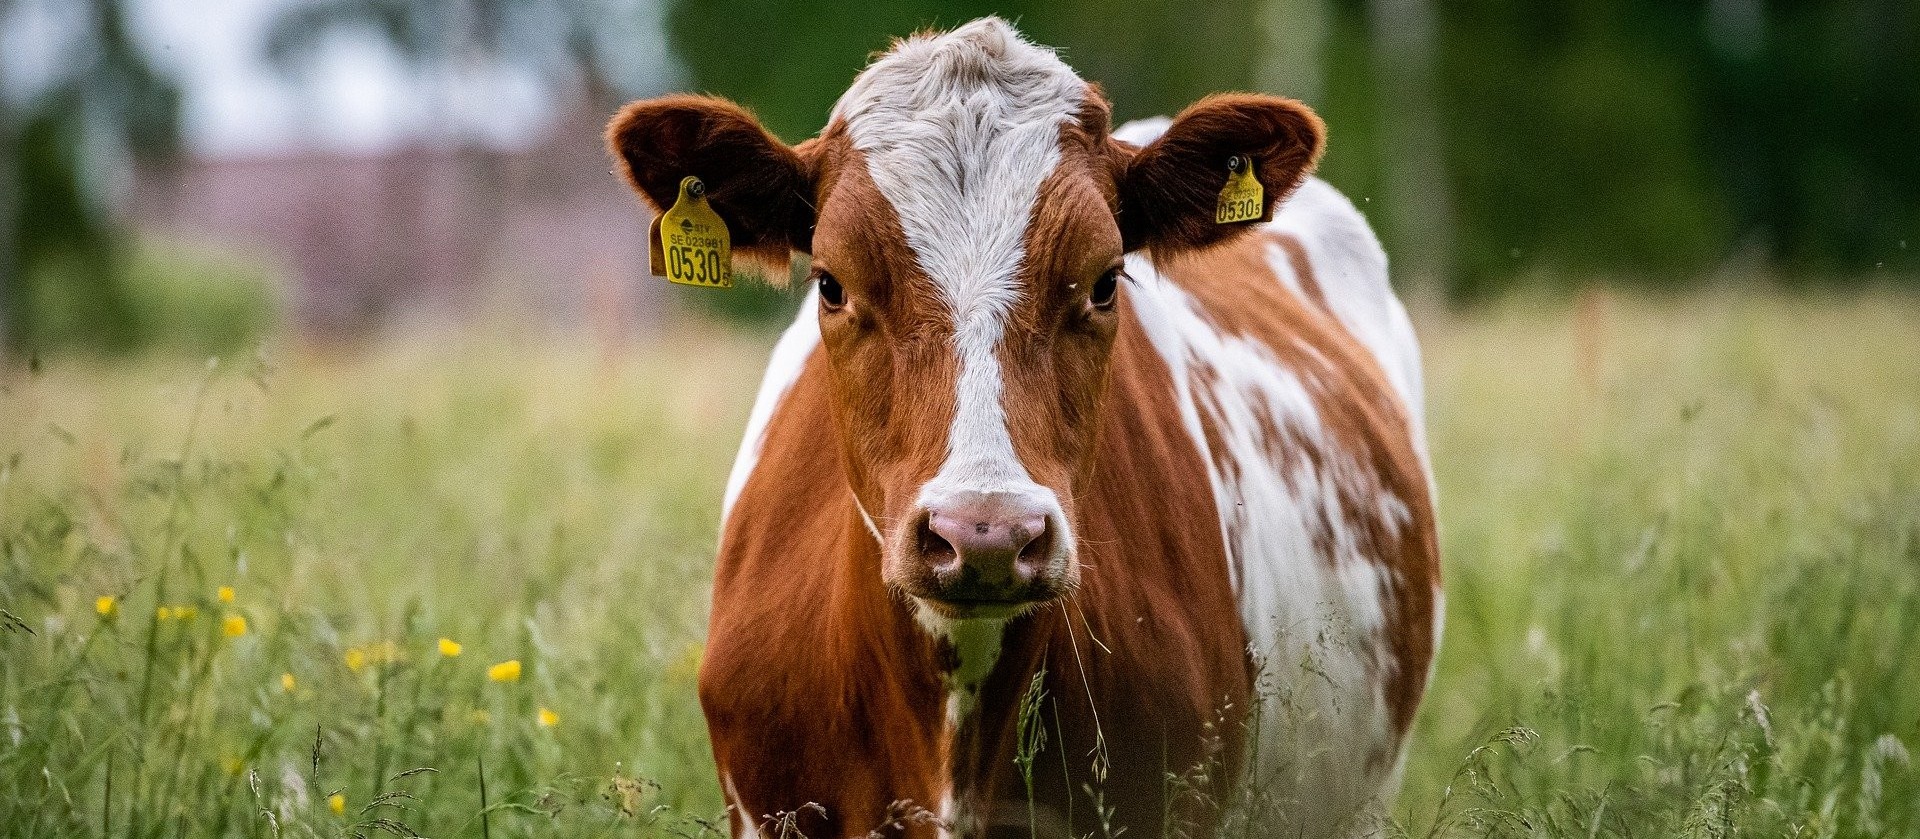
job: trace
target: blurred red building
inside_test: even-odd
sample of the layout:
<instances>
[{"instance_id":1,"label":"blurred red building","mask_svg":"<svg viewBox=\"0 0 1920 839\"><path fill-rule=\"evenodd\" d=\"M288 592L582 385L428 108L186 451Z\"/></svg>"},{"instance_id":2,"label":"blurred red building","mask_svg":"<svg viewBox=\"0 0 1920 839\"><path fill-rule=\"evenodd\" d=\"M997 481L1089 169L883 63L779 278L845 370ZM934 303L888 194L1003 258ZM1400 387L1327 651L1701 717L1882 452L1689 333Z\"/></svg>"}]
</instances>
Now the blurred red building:
<instances>
[{"instance_id":1,"label":"blurred red building","mask_svg":"<svg viewBox=\"0 0 1920 839\"><path fill-rule=\"evenodd\" d=\"M282 155L188 159L164 171L142 173L132 193L131 210L135 225L148 232L261 255L275 262L288 282L293 320L311 336L344 336L410 318L460 317L488 307L506 307L548 320L586 324L623 333L652 324L667 301L659 283L646 282L648 215L624 184L610 173L597 121L583 116L562 122L542 143L518 151L415 145L375 153L295 152Z\"/></svg>"}]
</instances>

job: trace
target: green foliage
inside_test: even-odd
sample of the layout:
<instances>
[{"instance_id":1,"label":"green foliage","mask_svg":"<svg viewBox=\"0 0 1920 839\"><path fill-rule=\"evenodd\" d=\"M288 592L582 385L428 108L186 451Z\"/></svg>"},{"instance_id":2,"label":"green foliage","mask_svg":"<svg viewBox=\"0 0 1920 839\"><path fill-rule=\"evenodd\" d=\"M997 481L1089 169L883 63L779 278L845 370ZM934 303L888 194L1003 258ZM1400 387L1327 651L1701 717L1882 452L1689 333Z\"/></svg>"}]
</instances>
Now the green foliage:
<instances>
[{"instance_id":1,"label":"green foliage","mask_svg":"<svg viewBox=\"0 0 1920 839\"><path fill-rule=\"evenodd\" d=\"M800 300L807 290L807 262L797 256L782 284L776 285L757 273L757 269L740 262L735 265L734 285L728 289L717 290L675 286L672 291L678 301L685 302L694 310L735 325L760 330L782 329L792 321ZM665 282L657 278L646 278L651 282Z\"/></svg>"},{"instance_id":2,"label":"green foliage","mask_svg":"<svg viewBox=\"0 0 1920 839\"><path fill-rule=\"evenodd\" d=\"M1544 321L1515 306L1476 316L1467 329L1426 331L1434 362L1432 436L1446 549L1447 629L1441 666L1419 727L1400 806L1419 836L1895 836L1920 831L1920 769L1906 757L1920 742L1920 661L1911 648L1920 624L1920 386L1911 299L1871 297L1840 307L1785 301L1688 300L1671 309L1594 307L1573 323Z\"/></svg>"},{"instance_id":3,"label":"green foliage","mask_svg":"<svg viewBox=\"0 0 1920 839\"><path fill-rule=\"evenodd\" d=\"M611 90L634 95L645 93L670 71L647 51L637 48L646 35L637 24L652 12L645 0L305 0L280 7L268 29L264 51L269 62L290 75L312 65L326 38L345 32L371 33L385 41L421 73L458 74L485 60L516 68L555 88L555 96L571 95L570 85L585 85L592 105L612 107ZM458 138L459 128L440 127Z\"/></svg>"},{"instance_id":4,"label":"green foliage","mask_svg":"<svg viewBox=\"0 0 1920 839\"><path fill-rule=\"evenodd\" d=\"M1479 298L1500 290L1524 270L1545 268L1582 277L1673 278L1701 271L1722 257L1733 232L1727 200L1706 177L1713 150L1696 145L1697 91L1690 81L1693 39L1669 37L1689 30L1690 13L1671 4L1650 10L1619 3L1610 8L1585 6L1536 9L1494 3L1460 16L1446 37L1439 85L1447 92L1444 122L1461 243L1453 292Z\"/></svg>"},{"instance_id":5,"label":"green foliage","mask_svg":"<svg viewBox=\"0 0 1920 839\"><path fill-rule=\"evenodd\" d=\"M222 354L240 352L269 333L283 310L281 281L258 262L247 261L237 254L145 237L135 242L132 260L123 277L126 296L136 313L136 333L149 348L204 354Z\"/></svg>"},{"instance_id":6,"label":"green foliage","mask_svg":"<svg viewBox=\"0 0 1920 839\"><path fill-rule=\"evenodd\" d=\"M340 836L402 827L428 835L707 835L725 828L694 692L721 489L768 339L707 331L675 335L624 358L545 337L479 329L435 340L376 345L360 356L292 353L185 368L174 355L107 367L79 356L8 369L0 393L0 663L0 820L9 836ZM1448 592L1447 634L1393 815L1410 836L1905 836L1920 831L1920 657L1920 356L1920 299L1881 295L1836 301L1717 297L1565 307L1519 300L1461 315L1415 312L1429 355L1430 440L1438 476ZM517 680L490 680L490 664L521 661ZM118 598L111 617L95 611L99 596Z\"/></svg>"},{"instance_id":7,"label":"green foliage","mask_svg":"<svg viewBox=\"0 0 1920 839\"><path fill-rule=\"evenodd\" d=\"M608 368L591 349L561 351L477 340L450 356L443 347L394 345L363 359L240 360L191 371L163 358L128 367L60 357L10 374L0 401L0 608L22 617L21 630L0 632L0 703L11 742L0 754L0 821L7 836L341 836L383 818L428 835L472 835L481 817L478 765L484 760L492 829L502 834L617 830L702 836L696 816L719 814L693 691L717 509L709 496L732 443L700 426L740 427L739 383L755 375L737 346L703 357L701 377L668 377L697 346L657 347L643 360ZM517 679L493 681L489 665L521 661ZM463 645L457 658L439 651L442 636ZM100 596L118 598L110 617L95 609ZM245 634L228 636L225 621L244 617ZM326 806L334 791L344 795L343 815Z\"/></svg>"},{"instance_id":8,"label":"green foliage","mask_svg":"<svg viewBox=\"0 0 1920 839\"><path fill-rule=\"evenodd\" d=\"M119 250L126 232L110 217L102 187L107 173L124 166L127 159L164 160L177 149L180 89L156 67L131 34L123 3L113 0L55 5L54 21L69 25L56 49L74 58L53 70L35 87L13 90L0 98L0 339L17 347L40 348L49 340L117 351L137 347L135 303L126 296L125 255ZM52 300L64 304L51 310L44 307Z\"/></svg>"},{"instance_id":9,"label":"green foliage","mask_svg":"<svg viewBox=\"0 0 1920 839\"><path fill-rule=\"evenodd\" d=\"M139 349L183 352L191 354L224 353L245 348L271 329L281 310L277 280L259 265L243 261L230 254L196 249L179 243L148 239L109 245L102 251L70 250L40 261L23 286L23 297L14 301L18 318L15 339L20 346L39 349L74 348L123 352Z\"/></svg>"},{"instance_id":10,"label":"green foliage","mask_svg":"<svg viewBox=\"0 0 1920 839\"><path fill-rule=\"evenodd\" d=\"M51 110L28 120L12 140L12 152L0 164L13 170L3 175L16 186L9 195L15 206L0 208L16 221L0 246L8 251L0 277L0 333L16 346L40 347L48 337L76 335L97 340L106 350L128 349L133 312L120 287L116 232L86 191L81 153L85 139L78 120Z\"/></svg>"},{"instance_id":11,"label":"green foliage","mask_svg":"<svg viewBox=\"0 0 1920 839\"><path fill-rule=\"evenodd\" d=\"M1380 44L1381 15L1432 5L1434 68L1420 80L1439 115L1432 134L1415 140L1441 148L1446 235L1455 245L1439 269L1446 293L1455 300L1484 300L1528 285L1581 286L1596 279L1658 285L1687 284L1732 258L1773 266L1789 277L1850 277L1856 282L1920 276L1920 61L1920 8L1906 2L1753 4L1757 18L1737 17L1744 4L1626 0L1544 6L1503 0L1395 4L1340 0L1279 5L1292 16L1268 22L1260 5L1095 2L983 4L903 0L875 3L751 3L740 0L680 0L672 8L669 32L694 88L734 98L752 107L775 132L792 141L816 132L853 75L894 37L995 12L1015 20L1031 39L1056 47L1082 75L1105 86L1120 119L1175 112L1210 92L1252 88L1275 67L1305 67L1323 89L1269 91L1306 97L1327 116L1332 135L1322 173L1361 203L1394 254L1421 253L1424 203L1395 204L1393 186L1411 178L1383 135L1408 123L1387 71L1398 57ZM1309 26L1316 13L1325 19L1317 54L1294 55L1273 27Z\"/></svg>"},{"instance_id":12,"label":"green foliage","mask_svg":"<svg viewBox=\"0 0 1920 839\"><path fill-rule=\"evenodd\" d=\"M1013 19L1030 38L1057 48L1084 75L1103 84L1116 104L1116 118L1147 116L1176 109L1210 92L1245 88L1250 83L1258 42L1249 38L1255 5L1245 0L1210 4L1066 2L1000 4L911 0L757 3L746 0L686 0L673 5L668 26L677 54L689 68L693 88L731 97L752 108L775 133L793 142L820 130L832 105L873 53L887 48L893 39L926 29L951 27L990 13Z\"/></svg>"}]
</instances>

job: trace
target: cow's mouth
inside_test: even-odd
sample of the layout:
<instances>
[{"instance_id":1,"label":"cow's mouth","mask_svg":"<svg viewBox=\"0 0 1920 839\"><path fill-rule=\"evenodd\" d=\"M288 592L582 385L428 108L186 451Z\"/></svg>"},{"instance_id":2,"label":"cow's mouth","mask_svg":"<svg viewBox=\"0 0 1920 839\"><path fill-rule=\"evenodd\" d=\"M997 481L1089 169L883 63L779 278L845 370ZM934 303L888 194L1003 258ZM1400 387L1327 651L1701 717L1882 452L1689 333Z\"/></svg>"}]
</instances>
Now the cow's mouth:
<instances>
[{"instance_id":1,"label":"cow's mouth","mask_svg":"<svg viewBox=\"0 0 1920 839\"><path fill-rule=\"evenodd\" d=\"M1012 598L978 599L944 597L936 595L914 593L913 598L921 607L946 620L1005 620L1017 617L1057 597L1050 586L1034 586L1031 592Z\"/></svg>"}]
</instances>

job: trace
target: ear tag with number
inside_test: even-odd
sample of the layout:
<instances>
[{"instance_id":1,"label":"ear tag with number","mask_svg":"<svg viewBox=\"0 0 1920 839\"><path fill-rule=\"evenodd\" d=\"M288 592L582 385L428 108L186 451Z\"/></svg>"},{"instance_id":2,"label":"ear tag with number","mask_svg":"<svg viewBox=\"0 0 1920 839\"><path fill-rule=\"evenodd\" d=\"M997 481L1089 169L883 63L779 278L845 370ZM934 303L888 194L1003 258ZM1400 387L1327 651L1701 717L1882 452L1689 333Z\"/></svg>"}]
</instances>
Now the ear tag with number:
<instances>
[{"instance_id":1,"label":"ear tag with number","mask_svg":"<svg viewBox=\"0 0 1920 839\"><path fill-rule=\"evenodd\" d=\"M1251 159L1241 155L1234 155L1228 160L1229 176L1218 198L1216 209L1216 224L1222 224L1258 220L1264 217L1266 212L1263 188L1253 174L1254 167Z\"/></svg>"},{"instance_id":2,"label":"ear tag with number","mask_svg":"<svg viewBox=\"0 0 1920 839\"><path fill-rule=\"evenodd\" d=\"M674 283L711 288L731 288L730 235L723 221L706 201L704 184L698 177L688 176L680 182L678 196L673 206L655 219L651 263L652 272Z\"/></svg>"}]
</instances>

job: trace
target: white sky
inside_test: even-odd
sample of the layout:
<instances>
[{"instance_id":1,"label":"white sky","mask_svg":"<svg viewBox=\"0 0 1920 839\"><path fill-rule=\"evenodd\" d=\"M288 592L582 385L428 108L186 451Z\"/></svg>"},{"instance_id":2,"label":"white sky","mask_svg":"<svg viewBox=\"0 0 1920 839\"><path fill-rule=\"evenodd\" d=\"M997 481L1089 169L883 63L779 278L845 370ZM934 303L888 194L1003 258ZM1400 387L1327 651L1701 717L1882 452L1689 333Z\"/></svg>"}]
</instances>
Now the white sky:
<instances>
[{"instance_id":1,"label":"white sky","mask_svg":"<svg viewBox=\"0 0 1920 839\"><path fill-rule=\"evenodd\" d=\"M330 37L295 83L268 67L261 55L266 30L275 13L296 0L136 0L131 5L132 27L162 65L171 69L184 87L183 130L190 151L210 155L248 155L295 149L366 151L411 139L449 139L448 133L502 147L534 142L556 115L541 80L524 71L501 69L465 74L458 82L414 73L374 35L344 32ZM34 89L52 76L65 56L61 47L71 0L22 0L0 24L0 80L0 95ZM657 74L664 80L674 75L660 32L658 2L635 3L638 19L621 22L651 47L641 53L662 56Z\"/></svg>"}]
</instances>

